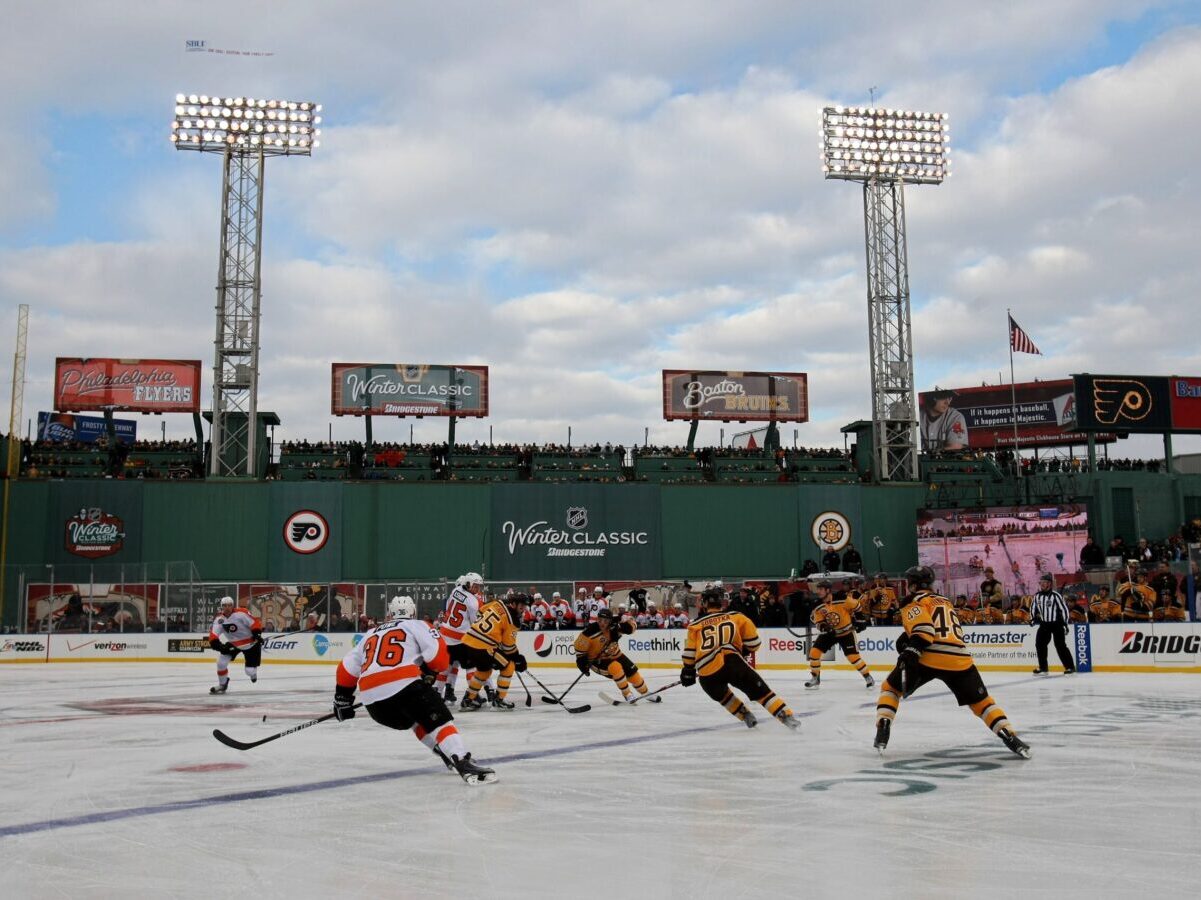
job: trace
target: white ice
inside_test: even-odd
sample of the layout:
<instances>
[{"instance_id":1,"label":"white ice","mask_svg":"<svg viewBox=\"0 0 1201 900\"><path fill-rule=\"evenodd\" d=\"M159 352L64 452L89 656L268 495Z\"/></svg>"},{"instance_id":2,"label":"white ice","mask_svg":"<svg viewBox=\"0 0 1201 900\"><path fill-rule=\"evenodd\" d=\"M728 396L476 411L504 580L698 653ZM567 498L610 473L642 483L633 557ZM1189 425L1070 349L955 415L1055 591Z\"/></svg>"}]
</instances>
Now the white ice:
<instances>
[{"instance_id":1,"label":"white ice","mask_svg":"<svg viewBox=\"0 0 1201 900\"><path fill-rule=\"evenodd\" d=\"M499 784L472 788L450 774L409 734L389 731L362 716L349 723L329 722L242 753L212 739L215 726L242 740L263 737L328 711L333 687L330 668L265 665L255 686L235 667L229 694L209 697L210 667L193 664L33 664L0 668L4 700L0 718L0 881L5 898L172 897L570 898L905 897L1196 897L1201 709L1196 676L1095 674L1039 680L1012 674L985 674L994 695L1034 750L1029 762L1011 755L974 716L933 685L903 703L887 754L872 750L874 696L853 672L830 671L817 692L804 690L800 672L763 673L805 720L796 735L761 714L759 728L746 730L695 687L668 689L661 705L603 706L596 691L613 686L594 675L567 698L594 708L576 716L537 701L528 709L516 683L517 709L457 715L468 748L499 771ZM537 670L547 686L565 687L574 671ZM651 686L666 684L674 672L648 671Z\"/></svg>"}]
</instances>

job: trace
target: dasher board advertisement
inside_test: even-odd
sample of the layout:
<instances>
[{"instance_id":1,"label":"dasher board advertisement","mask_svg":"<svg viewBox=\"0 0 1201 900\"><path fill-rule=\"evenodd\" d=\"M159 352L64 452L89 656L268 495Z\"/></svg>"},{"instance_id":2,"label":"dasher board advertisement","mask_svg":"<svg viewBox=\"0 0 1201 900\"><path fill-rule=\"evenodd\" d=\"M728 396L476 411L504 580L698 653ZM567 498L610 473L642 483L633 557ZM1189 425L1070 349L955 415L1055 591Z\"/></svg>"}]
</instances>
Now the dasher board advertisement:
<instances>
[{"instance_id":1,"label":"dasher board advertisement","mask_svg":"<svg viewBox=\"0 0 1201 900\"><path fill-rule=\"evenodd\" d=\"M368 415L486 417L488 413L488 367L420 364L397 364L333 363L332 368L332 389L331 410L334 415Z\"/></svg>"},{"instance_id":2,"label":"dasher board advertisement","mask_svg":"<svg viewBox=\"0 0 1201 900\"><path fill-rule=\"evenodd\" d=\"M196 360L90 358L60 358L56 358L55 390L55 407L60 412L97 411L111 409L120 411L152 413L186 412L197 413L200 409L201 362Z\"/></svg>"},{"instance_id":3,"label":"dasher board advertisement","mask_svg":"<svg viewBox=\"0 0 1201 900\"><path fill-rule=\"evenodd\" d=\"M767 421L804 423L808 421L807 373L664 370L662 374L664 419L668 420Z\"/></svg>"}]
</instances>

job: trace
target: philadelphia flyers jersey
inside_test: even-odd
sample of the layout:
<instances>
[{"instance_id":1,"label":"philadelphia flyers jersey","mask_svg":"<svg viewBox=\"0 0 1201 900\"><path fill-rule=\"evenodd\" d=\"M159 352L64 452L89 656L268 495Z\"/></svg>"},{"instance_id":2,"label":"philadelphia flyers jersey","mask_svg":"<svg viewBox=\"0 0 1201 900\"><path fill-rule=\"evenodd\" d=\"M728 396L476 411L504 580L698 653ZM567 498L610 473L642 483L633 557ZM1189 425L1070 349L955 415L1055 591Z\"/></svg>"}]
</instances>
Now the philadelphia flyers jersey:
<instances>
[{"instance_id":1,"label":"philadelphia flyers jersey","mask_svg":"<svg viewBox=\"0 0 1201 900\"><path fill-rule=\"evenodd\" d=\"M448 645L454 645L460 643L464 634L471 626L479 615L480 601L478 596L461 587L457 586L452 589L445 602L441 627L441 635Z\"/></svg>"},{"instance_id":2,"label":"philadelphia flyers jersey","mask_svg":"<svg viewBox=\"0 0 1201 900\"><path fill-rule=\"evenodd\" d=\"M738 612L716 612L703 616L688 626L682 663L686 666L694 666L698 675L711 675L721 668L727 654L745 654L757 650L761 644L757 630L749 618Z\"/></svg>"},{"instance_id":3,"label":"philadelphia flyers jersey","mask_svg":"<svg viewBox=\"0 0 1201 900\"><path fill-rule=\"evenodd\" d=\"M940 595L921 590L901 611L901 622L907 634L925 637L929 643L921 652L920 663L930 668L945 671L963 671L973 666L973 660L963 640L962 628L951 601Z\"/></svg>"},{"instance_id":4,"label":"philadelphia flyers jersey","mask_svg":"<svg viewBox=\"0 0 1201 900\"><path fill-rule=\"evenodd\" d=\"M210 630L209 639L213 640L222 637L225 643L229 643L238 648L245 648L254 643L254 631L262 631L262 625L259 619L253 616L246 608L239 607L227 616L221 614L217 615Z\"/></svg>"},{"instance_id":5,"label":"philadelphia flyers jersey","mask_svg":"<svg viewBox=\"0 0 1201 900\"><path fill-rule=\"evenodd\" d=\"M417 619L403 619L388 622L371 630L340 662L336 674L337 684L344 687L357 687L364 705L377 702L395 694L414 681L422 677L422 663L434 671L441 671L449 665L449 656L445 643L432 625Z\"/></svg>"}]
</instances>

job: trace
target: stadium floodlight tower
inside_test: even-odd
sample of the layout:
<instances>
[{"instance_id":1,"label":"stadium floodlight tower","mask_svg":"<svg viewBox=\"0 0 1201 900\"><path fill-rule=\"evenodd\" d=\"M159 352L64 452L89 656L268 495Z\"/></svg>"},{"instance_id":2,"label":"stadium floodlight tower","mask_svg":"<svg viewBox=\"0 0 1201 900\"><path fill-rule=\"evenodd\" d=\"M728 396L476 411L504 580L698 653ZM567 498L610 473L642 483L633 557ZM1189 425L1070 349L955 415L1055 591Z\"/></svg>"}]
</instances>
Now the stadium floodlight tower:
<instances>
[{"instance_id":1,"label":"stadium floodlight tower","mask_svg":"<svg viewBox=\"0 0 1201 900\"><path fill-rule=\"evenodd\" d=\"M948 116L944 113L915 112L888 108L833 106L822 110L822 169L825 178L855 181L863 183L872 394L874 468L879 480L915 481L918 477L918 455L904 197L904 184L940 184L948 174Z\"/></svg>"},{"instance_id":2,"label":"stadium floodlight tower","mask_svg":"<svg viewBox=\"0 0 1201 900\"><path fill-rule=\"evenodd\" d=\"M225 159L217 294L210 476L255 476L258 415L259 341L261 287L260 281L264 168L268 156L310 156L318 144L321 105L306 101L177 94L170 138L177 149L219 154Z\"/></svg>"}]
</instances>

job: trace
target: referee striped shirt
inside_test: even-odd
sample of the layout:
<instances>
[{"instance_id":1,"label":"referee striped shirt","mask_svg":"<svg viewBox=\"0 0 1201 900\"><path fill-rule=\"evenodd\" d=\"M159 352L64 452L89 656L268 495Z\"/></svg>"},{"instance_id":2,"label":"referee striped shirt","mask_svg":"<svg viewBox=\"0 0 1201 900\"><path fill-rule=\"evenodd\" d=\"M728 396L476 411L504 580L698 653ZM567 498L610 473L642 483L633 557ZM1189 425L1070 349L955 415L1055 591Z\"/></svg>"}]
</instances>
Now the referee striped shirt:
<instances>
[{"instance_id":1,"label":"referee striped shirt","mask_svg":"<svg viewBox=\"0 0 1201 900\"><path fill-rule=\"evenodd\" d=\"M1039 624L1067 624L1069 620L1069 611L1068 606L1061 593L1054 590L1040 591L1032 598L1031 617L1033 622Z\"/></svg>"}]
</instances>

